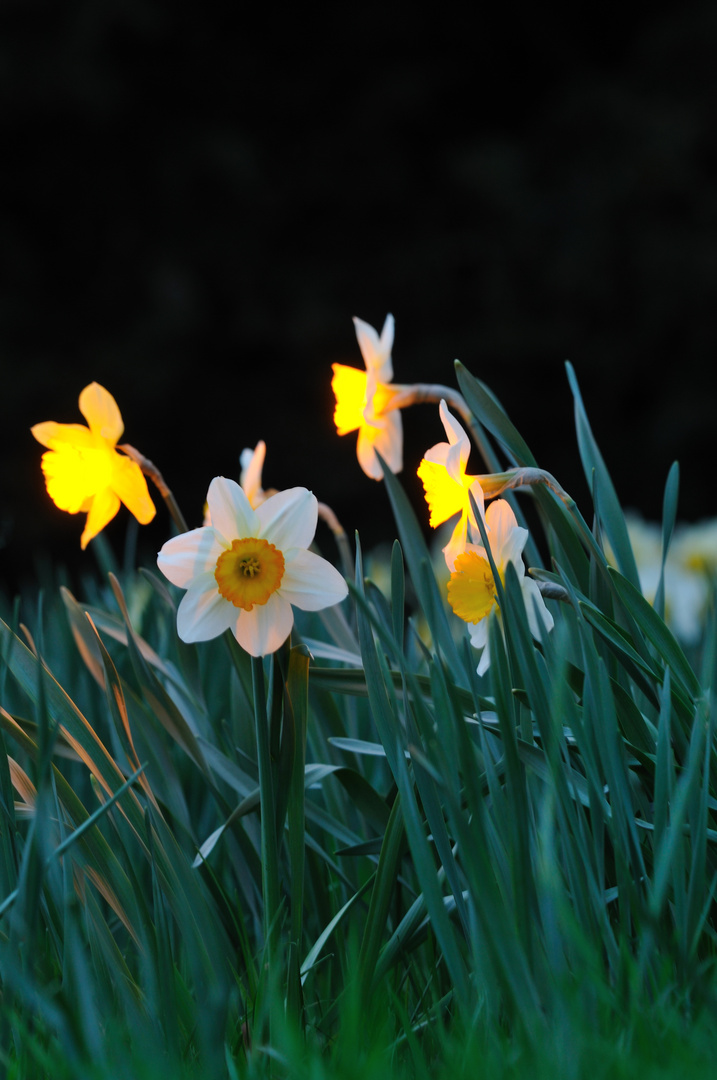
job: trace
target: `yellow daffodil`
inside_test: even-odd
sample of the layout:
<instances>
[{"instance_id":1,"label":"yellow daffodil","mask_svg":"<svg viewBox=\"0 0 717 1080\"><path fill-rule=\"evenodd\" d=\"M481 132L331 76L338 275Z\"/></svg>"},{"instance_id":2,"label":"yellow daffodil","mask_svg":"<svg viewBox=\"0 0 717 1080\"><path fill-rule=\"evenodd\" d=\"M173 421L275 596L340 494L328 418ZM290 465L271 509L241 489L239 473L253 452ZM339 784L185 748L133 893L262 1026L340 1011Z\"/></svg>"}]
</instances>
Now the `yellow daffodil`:
<instances>
[{"instance_id":1,"label":"yellow daffodil","mask_svg":"<svg viewBox=\"0 0 717 1080\"><path fill-rule=\"evenodd\" d=\"M356 335L367 371L339 364L333 364L332 388L336 399L334 418L338 434L343 435L358 429L357 456L362 469L369 477L380 480L384 475L376 455L377 450L393 473L402 470L402 425L400 410L387 408L391 401L402 388L390 386L393 375L391 352L394 338L394 317L389 314L386 318L380 337L374 328L358 318L354 318Z\"/></svg>"},{"instance_id":2,"label":"yellow daffodil","mask_svg":"<svg viewBox=\"0 0 717 1080\"><path fill-rule=\"evenodd\" d=\"M86 512L87 517L81 539L82 550L101 531L116 514L122 501L141 524L147 524L155 516L155 508L149 494L145 478L138 464L117 450L117 444L124 431L123 421L115 400L107 390L94 382L83 389L79 397L79 408L88 425L45 422L34 425L31 430L35 438L48 449L42 456L41 463L48 493L57 507L70 513Z\"/></svg>"},{"instance_id":3,"label":"yellow daffodil","mask_svg":"<svg viewBox=\"0 0 717 1080\"><path fill-rule=\"evenodd\" d=\"M177 626L179 637L186 642L206 641L230 629L243 649L255 657L276 651L291 632L294 620L292 606L314 612L342 601L348 592L345 580L330 563L308 549L315 535L319 506L314 495L305 488L291 488L269 496L254 510L244 490L234 481L219 476L210 483L207 499L212 525L189 531L166 542L157 556L159 569L174 585L187 590L178 607Z\"/></svg>"},{"instance_id":4,"label":"yellow daffodil","mask_svg":"<svg viewBox=\"0 0 717 1080\"><path fill-rule=\"evenodd\" d=\"M469 629L471 644L482 652L477 672L483 675L490 663L488 640L488 616L499 613L496 587L486 550L482 545L468 545L465 551L458 555L447 587L449 603L456 615L475 628ZM540 638L540 623L549 631L553 626L553 619L545 604L536 582L525 574L522 554L529 532L518 525L513 511L507 501L498 499L489 506L486 515L486 525L489 531L490 550L501 580L504 581L507 564L512 561L517 573L525 604L529 627L533 636Z\"/></svg>"},{"instance_id":5,"label":"yellow daffodil","mask_svg":"<svg viewBox=\"0 0 717 1080\"><path fill-rule=\"evenodd\" d=\"M481 515L484 507L484 495L479 479L466 473L470 449L470 441L465 431L448 409L444 400L440 401L439 412L449 442L437 443L427 451L416 472L423 484L430 515L430 526L436 528L456 514L461 514L449 542L443 549L448 569L453 571L456 556L466 549L469 523L477 534L477 526L468 494L472 494Z\"/></svg>"}]
</instances>

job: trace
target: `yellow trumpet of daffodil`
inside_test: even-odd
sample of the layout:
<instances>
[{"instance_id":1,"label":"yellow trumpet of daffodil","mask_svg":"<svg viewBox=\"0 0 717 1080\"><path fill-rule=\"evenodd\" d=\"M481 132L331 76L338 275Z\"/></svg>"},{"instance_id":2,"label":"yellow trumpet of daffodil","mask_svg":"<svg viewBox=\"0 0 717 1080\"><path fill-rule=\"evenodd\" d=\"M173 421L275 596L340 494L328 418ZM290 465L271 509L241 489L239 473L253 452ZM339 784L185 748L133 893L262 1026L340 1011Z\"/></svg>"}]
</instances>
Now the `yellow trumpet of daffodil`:
<instances>
[{"instance_id":1,"label":"yellow trumpet of daffodil","mask_svg":"<svg viewBox=\"0 0 717 1080\"><path fill-rule=\"evenodd\" d=\"M402 470L402 423L399 409L390 409L390 403L404 388L390 385L393 375L391 352L394 338L394 317L389 314L386 318L380 337L374 328L360 319L354 318L356 335L366 368L366 372L341 364L333 364L332 388L336 399L334 419L339 436L358 429L357 456L362 469L369 477L379 480L384 476L376 454L377 450L393 473Z\"/></svg>"},{"instance_id":2,"label":"yellow trumpet of daffodil","mask_svg":"<svg viewBox=\"0 0 717 1080\"><path fill-rule=\"evenodd\" d=\"M121 415L113 395L94 381L83 389L79 397L79 408L88 425L58 423L50 420L31 427L32 435L48 450L42 455L41 464L48 494L58 508L70 513L86 512L87 516L81 539L82 550L112 520L123 503L142 525L152 521L156 511L149 494L145 478L139 466L134 460L118 451L117 444L125 429Z\"/></svg>"},{"instance_id":3,"label":"yellow trumpet of daffodil","mask_svg":"<svg viewBox=\"0 0 717 1080\"><path fill-rule=\"evenodd\" d=\"M488 632L488 616L500 614L496 585L484 545L468 544L463 552L457 555L447 588L448 600L455 614L469 625L469 634L472 646L482 651L477 673L483 675L490 663ZM504 583L507 565L510 561L515 568L525 605L529 628L534 638L541 639L541 626L550 631L553 626L553 618L546 606L536 581L526 576L522 553L528 538L528 530L518 525L514 512L506 500L498 499L488 507L485 517L491 553L500 578Z\"/></svg>"},{"instance_id":4,"label":"yellow trumpet of daffodil","mask_svg":"<svg viewBox=\"0 0 717 1080\"><path fill-rule=\"evenodd\" d=\"M461 514L448 543L443 549L448 569L453 572L456 557L464 550L468 541L468 524L477 532L477 525L470 503L471 493L482 516L484 508L484 493L478 476L467 475L466 469L470 452L470 441L465 431L448 409L445 400L441 400L439 410L448 441L437 444L427 450L416 472L423 484L430 515L429 520L431 527L436 528L457 514Z\"/></svg>"}]
</instances>

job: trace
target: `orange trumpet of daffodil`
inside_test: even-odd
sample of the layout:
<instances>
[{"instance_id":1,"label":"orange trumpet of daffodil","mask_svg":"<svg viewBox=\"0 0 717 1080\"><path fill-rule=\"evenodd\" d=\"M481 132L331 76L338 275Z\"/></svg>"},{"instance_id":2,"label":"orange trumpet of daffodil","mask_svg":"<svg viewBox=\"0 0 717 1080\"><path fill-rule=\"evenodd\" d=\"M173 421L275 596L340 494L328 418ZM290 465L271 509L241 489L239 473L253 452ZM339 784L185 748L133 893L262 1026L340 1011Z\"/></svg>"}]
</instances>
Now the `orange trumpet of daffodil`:
<instances>
[{"instance_id":1,"label":"orange trumpet of daffodil","mask_svg":"<svg viewBox=\"0 0 717 1080\"><path fill-rule=\"evenodd\" d=\"M145 478L138 464L117 449L117 444L125 429L118 406L110 393L94 381L83 389L79 397L79 408L88 425L60 423L49 421L34 425L31 430L33 435L48 450L42 455L41 464L48 494L58 508L71 513L86 512L87 516L81 539L82 550L112 520L123 503L142 525L150 522L156 511L149 494Z\"/></svg>"}]
</instances>

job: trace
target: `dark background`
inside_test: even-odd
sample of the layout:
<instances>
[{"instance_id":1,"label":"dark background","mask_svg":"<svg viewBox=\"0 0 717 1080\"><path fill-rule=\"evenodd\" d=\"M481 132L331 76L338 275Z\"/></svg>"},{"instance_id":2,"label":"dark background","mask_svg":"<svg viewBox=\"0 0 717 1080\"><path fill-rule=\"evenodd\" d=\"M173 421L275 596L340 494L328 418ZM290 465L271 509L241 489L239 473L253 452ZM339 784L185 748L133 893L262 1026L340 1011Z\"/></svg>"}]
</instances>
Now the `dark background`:
<instances>
[{"instance_id":1,"label":"dark background","mask_svg":"<svg viewBox=\"0 0 717 1080\"><path fill-rule=\"evenodd\" d=\"M47 500L30 425L41 420L79 421L78 391L95 379L115 394L125 421L125 438L159 465L191 524L199 524L208 481L216 474L237 476L240 449L267 440L266 486L308 485L369 545L394 536L383 488L360 473L353 435L338 439L332 426L331 362L362 365L350 318L357 314L380 329L387 310L396 316L395 380L454 383L454 357L494 389L538 458L589 511L576 445L564 360L576 369L593 426L624 503L658 518L667 469L676 457L682 468L680 515L690 521L717 514L712 462L715 447L717 14L713 3L602 6L587 26L583 15L507 6L471 22L467 12L374 3L318 9L274 7L264 19L246 5L184 4L178 0L4 0L0 16L0 369L4 375L0 401L0 581L10 591L35 574L43 551L74 570L93 561L78 545L84 517L62 514ZM435 407L407 411L404 483L419 507L422 493L414 472L423 450L444 436ZM168 535L168 518L159 500L157 519L139 535L148 559ZM122 510L106 535L121 553L129 516Z\"/></svg>"}]
</instances>

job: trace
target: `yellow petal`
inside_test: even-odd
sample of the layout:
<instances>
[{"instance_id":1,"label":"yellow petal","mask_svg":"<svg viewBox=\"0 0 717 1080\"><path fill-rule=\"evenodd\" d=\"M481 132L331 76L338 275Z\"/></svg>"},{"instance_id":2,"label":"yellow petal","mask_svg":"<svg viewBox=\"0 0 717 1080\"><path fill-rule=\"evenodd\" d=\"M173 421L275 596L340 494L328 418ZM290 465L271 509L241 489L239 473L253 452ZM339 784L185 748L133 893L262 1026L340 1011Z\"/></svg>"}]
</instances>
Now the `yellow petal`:
<instances>
[{"instance_id":1,"label":"yellow petal","mask_svg":"<svg viewBox=\"0 0 717 1080\"><path fill-rule=\"evenodd\" d=\"M430 526L435 528L457 513L468 510L467 492L463 485L455 481L448 473L444 465L433 463L424 458L418 467L417 474L424 486L425 497L430 513Z\"/></svg>"},{"instance_id":2,"label":"yellow petal","mask_svg":"<svg viewBox=\"0 0 717 1080\"><path fill-rule=\"evenodd\" d=\"M115 451L112 455L112 470L111 487L114 492L141 524L147 524L154 518L156 510L149 493L145 477L137 463Z\"/></svg>"},{"instance_id":3,"label":"yellow petal","mask_svg":"<svg viewBox=\"0 0 717 1080\"><path fill-rule=\"evenodd\" d=\"M79 404L80 410L87 421L92 433L105 439L114 447L125 429L119 409L113 396L104 388L94 381L83 389L79 397Z\"/></svg>"},{"instance_id":4,"label":"yellow petal","mask_svg":"<svg viewBox=\"0 0 717 1080\"><path fill-rule=\"evenodd\" d=\"M488 560L472 550L461 554L455 560L455 568L447 585L448 599L455 614L468 623L476 623L485 618L496 604L496 593L494 581Z\"/></svg>"},{"instance_id":5,"label":"yellow petal","mask_svg":"<svg viewBox=\"0 0 717 1080\"><path fill-rule=\"evenodd\" d=\"M49 448L54 449L63 444L78 447L97 447L97 439L86 426L79 424L63 424L49 421L36 424L31 428L31 432L38 442Z\"/></svg>"},{"instance_id":6,"label":"yellow petal","mask_svg":"<svg viewBox=\"0 0 717 1080\"><path fill-rule=\"evenodd\" d=\"M120 501L116 494L108 488L98 493L92 500L81 539L81 548L85 549L89 541L99 533L114 517L119 509Z\"/></svg>"},{"instance_id":7,"label":"yellow petal","mask_svg":"<svg viewBox=\"0 0 717 1080\"><path fill-rule=\"evenodd\" d=\"M336 399L336 404L334 414L334 420L339 435L344 435L360 427L364 420L364 414L367 377L366 373L354 368L339 364L332 364L334 374L331 383Z\"/></svg>"}]
</instances>

